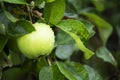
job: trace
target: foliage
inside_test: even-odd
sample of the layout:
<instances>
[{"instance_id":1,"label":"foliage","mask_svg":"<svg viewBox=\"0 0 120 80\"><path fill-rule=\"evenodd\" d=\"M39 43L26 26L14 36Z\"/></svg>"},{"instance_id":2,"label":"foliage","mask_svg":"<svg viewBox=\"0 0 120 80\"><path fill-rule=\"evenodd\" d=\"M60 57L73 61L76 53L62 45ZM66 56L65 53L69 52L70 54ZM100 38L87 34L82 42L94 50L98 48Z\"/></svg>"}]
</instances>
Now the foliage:
<instances>
[{"instance_id":1,"label":"foliage","mask_svg":"<svg viewBox=\"0 0 120 80\"><path fill-rule=\"evenodd\" d=\"M120 78L120 41L120 12L119 8L120 4L120 1L116 0L0 0L0 79L3 80L119 80ZM35 59L29 59L22 54L19 50L15 41L19 36L24 35L31 32L35 30L33 26L35 22L45 23L51 26L54 32L55 36L55 42L54 49L49 56L41 56Z\"/></svg>"}]
</instances>

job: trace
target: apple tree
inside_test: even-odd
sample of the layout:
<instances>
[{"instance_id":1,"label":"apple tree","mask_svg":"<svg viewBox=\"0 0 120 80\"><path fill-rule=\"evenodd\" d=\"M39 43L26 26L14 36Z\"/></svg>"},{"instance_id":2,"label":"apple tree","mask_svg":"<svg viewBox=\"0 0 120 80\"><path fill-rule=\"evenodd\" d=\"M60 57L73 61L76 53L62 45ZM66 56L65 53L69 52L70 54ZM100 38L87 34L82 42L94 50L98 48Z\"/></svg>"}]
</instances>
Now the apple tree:
<instances>
[{"instance_id":1,"label":"apple tree","mask_svg":"<svg viewBox=\"0 0 120 80\"><path fill-rule=\"evenodd\" d=\"M119 70L120 66L120 22L120 12L119 8L120 4L120 1L114 0L0 0L0 80L120 80L120 72Z\"/></svg>"}]
</instances>

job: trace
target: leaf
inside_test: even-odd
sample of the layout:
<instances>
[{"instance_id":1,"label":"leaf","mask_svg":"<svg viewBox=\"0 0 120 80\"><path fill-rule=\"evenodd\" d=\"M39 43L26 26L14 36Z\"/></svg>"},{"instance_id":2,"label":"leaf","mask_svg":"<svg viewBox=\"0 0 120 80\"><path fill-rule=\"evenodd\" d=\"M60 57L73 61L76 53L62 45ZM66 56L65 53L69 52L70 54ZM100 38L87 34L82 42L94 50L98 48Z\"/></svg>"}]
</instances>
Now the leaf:
<instances>
[{"instance_id":1,"label":"leaf","mask_svg":"<svg viewBox=\"0 0 120 80\"><path fill-rule=\"evenodd\" d=\"M7 28L10 22L10 21L6 16L4 12L1 12L0 15L0 23L4 28L5 26L5 30Z\"/></svg>"},{"instance_id":2,"label":"leaf","mask_svg":"<svg viewBox=\"0 0 120 80\"><path fill-rule=\"evenodd\" d=\"M34 1L36 6L40 6L44 3L44 0L36 0ZM42 7L40 7L40 8L41 8Z\"/></svg>"},{"instance_id":3,"label":"leaf","mask_svg":"<svg viewBox=\"0 0 120 80\"><path fill-rule=\"evenodd\" d=\"M9 49L9 53L12 53L13 52L18 54L19 52L20 54L20 51L17 44L17 37L9 37L6 47ZM10 52L10 51L11 51L12 52Z\"/></svg>"},{"instance_id":4,"label":"leaf","mask_svg":"<svg viewBox=\"0 0 120 80\"><path fill-rule=\"evenodd\" d=\"M26 73L30 72L33 72L34 69L36 69L36 63L32 60L28 59L24 57L24 64L22 64L21 68L23 72L28 72Z\"/></svg>"},{"instance_id":5,"label":"leaf","mask_svg":"<svg viewBox=\"0 0 120 80\"><path fill-rule=\"evenodd\" d=\"M61 30L59 30L56 36L56 43L57 45L61 45L74 44L74 40L70 37L70 35Z\"/></svg>"},{"instance_id":6,"label":"leaf","mask_svg":"<svg viewBox=\"0 0 120 80\"><path fill-rule=\"evenodd\" d=\"M83 40L87 40L89 36L89 34L84 25L84 23L83 25L80 21L74 20L69 20L71 19L67 20L64 20L60 22L60 23L56 25L58 27L62 30L66 32L68 34L74 39L78 46L80 50L84 52L85 54L85 58L88 59L95 53L93 52L87 48L85 46L81 40L82 39Z\"/></svg>"},{"instance_id":7,"label":"leaf","mask_svg":"<svg viewBox=\"0 0 120 80\"><path fill-rule=\"evenodd\" d=\"M40 70L39 76L39 80L53 80L53 74L52 69L49 65L48 67L46 66L44 67Z\"/></svg>"},{"instance_id":8,"label":"leaf","mask_svg":"<svg viewBox=\"0 0 120 80\"><path fill-rule=\"evenodd\" d=\"M48 64L44 55L43 57L39 58L37 62L37 67L36 71L39 75L40 70L45 66L48 66Z\"/></svg>"},{"instance_id":9,"label":"leaf","mask_svg":"<svg viewBox=\"0 0 120 80\"><path fill-rule=\"evenodd\" d=\"M95 6L98 11L103 11L105 7L105 0L92 0L93 5Z\"/></svg>"},{"instance_id":10,"label":"leaf","mask_svg":"<svg viewBox=\"0 0 120 80\"><path fill-rule=\"evenodd\" d=\"M85 46L78 36L72 33L68 33L70 36L71 34L71 36L75 41L76 42L78 47L79 47L79 49L85 53L84 55L86 59L88 59L92 57L94 53L95 52L93 52L87 48Z\"/></svg>"},{"instance_id":11,"label":"leaf","mask_svg":"<svg viewBox=\"0 0 120 80\"><path fill-rule=\"evenodd\" d=\"M72 54L74 50L74 45L73 44L69 44L67 45L61 45L57 46L56 52L55 53L57 57L64 60L65 59L71 58L70 57Z\"/></svg>"},{"instance_id":12,"label":"leaf","mask_svg":"<svg viewBox=\"0 0 120 80\"><path fill-rule=\"evenodd\" d=\"M58 67L56 66L58 65L52 65L53 76L53 80L65 80L65 76L61 74L61 73ZM59 76L58 77L58 75L59 75Z\"/></svg>"},{"instance_id":13,"label":"leaf","mask_svg":"<svg viewBox=\"0 0 120 80\"><path fill-rule=\"evenodd\" d=\"M26 4L28 3L24 0L2 0L5 2L16 4Z\"/></svg>"},{"instance_id":14,"label":"leaf","mask_svg":"<svg viewBox=\"0 0 120 80\"><path fill-rule=\"evenodd\" d=\"M59 30L56 36L56 45L57 45L55 53L58 58L63 59L67 59L71 56L73 52L75 47L74 44L75 42L74 41L70 36L70 35L61 30Z\"/></svg>"},{"instance_id":15,"label":"leaf","mask_svg":"<svg viewBox=\"0 0 120 80\"><path fill-rule=\"evenodd\" d=\"M9 67L13 66L12 65L8 58L8 57L4 51L0 52L0 64L2 68Z\"/></svg>"},{"instance_id":16,"label":"leaf","mask_svg":"<svg viewBox=\"0 0 120 80\"><path fill-rule=\"evenodd\" d=\"M25 20L20 20L14 23L11 23L7 30L8 34L11 36L20 36L31 32L35 30L33 26L29 21Z\"/></svg>"},{"instance_id":17,"label":"leaf","mask_svg":"<svg viewBox=\"0 0 120 80\"><path fill-rule=\"evenodd\" d=\"M57 65L59 69L64 76L70 80L78 80L71 74L73 73L71 73L65 68L64 67L64 63L57 62Z\"/></svg>"},{"instance_id":18,"label":"leaf","mask_svg":"<svg viewBox=\"0 0 120 80\"><path fill-rule=\"evenodd\" d=\"M89 33L89 38L91 38L95 33L94 29L93 31L94 25L93 24L85 20L81 20L82 24L83 22L85 26Z\"/></svg>"},{"instance_id":19,"label":"leaf","mask_svg":"<svg viewBox=\"0 0 120 80\"><path fill-rule=\"evenodd\" d=\"M120 66L120 60L119 55L120 57L120 51L112 53L114 54L114 58L115 58L117 62L117 66Z\"/></svg>"},{"instance_id":20,"label":"leaf","mask_svg":"<svg viewBox=\"0 0 120 80\"><path fill-rule=\"evenodd\" d=\"M44 13L44 17L47 23L52 24L56 24L61 20L64 15L65 7L65 0L56 0L50 3L46 3L45 6Z\"/></svg>"},{"instance_id":21,"label":"leaf","mask_svg":"<svg viewBox=\"0 0 120 80\"><path fill-rule=\"evenodd\" d=\"M82 1L80 0L67 0L69 4L69 7L71 7L72 10L74 10L74 12L79 13L81 11L82 5ZM70 6L70 5L71 5L72 6ZM79 6L78 7L78 5L79 5Z\"/></svg>"},{"instance_id":22,"label":"leaf","mask_svg":"<svg viewBox=\"0 0 120 80\"><path fill-rule=\"evenodd\" d=\"M113 30L112 25L108 23L108 22L101 18L97 15L93 13L82 13L83 15L87 17L95 24L96 24L97 27L99 31L99 34L102 40L104 45L105 45L107 41Z\"/></svg>"},{"instance_id":23,"label":"leaf","mask_svg":"<svg viewBox=\"0 0 120 80\"><path fill-rule=\"evenodd\" d=\"M3 35L0 35L0 53L6 44L8 40L8 37Z\"/></svg>"},{"instance_id":24,"label":"leaf","mask_svg":"<svg viewBox=\"0 0 120 80\"><path fill-rule=\"evenodd\" d=\"M81 22L77 20L69 19L65 20L64 20L60 22L60 23L55 26L57 26L61 29L66 32L66 31L76 34L78 36L79 36L80 39L84 41L88 39L89 38L89 34L86 28L85 29L85 25Z\"/></svg>"},{"instance_id":25,"label":"leaf","mask_svg":"<svg viewBox=\"0 0 120 80\"><path fill-rule=\"evenodd\" d=\"M47 2L52 2L56 0L54 0L44 0Z\"/></svg>"},{"instance_id":26,"label":"leaf","mask_svg":"<svg viewBox=\"0 0 120 80\"><path fill-rule=\"evenodd\" d=\"M69 3L66 4L65 16L69 18L77 19L78 18L78 14L76 13L76 9L73 7L74 6Z\"/></svg>"},{"instance_id":27,"label":"leaf","mask_svg":"<svg viewBox=\"0 0 120 80\"><path fill-rule=\"evenodd\" d=\"M109 80L110 79L112 75L114 75L115 72L116 74L116 68L118 68L113 65L111 65L111 63L103 61L103 59L99 58L96 56L93 57L93 58L89 60L88 64L98 72L99 72L99 73L102 77L103 79L101 80ZM119 78L118 77L118 79L119 79Z\"/></svg>"},{"instance_id":28,"label":"leaf","mask_svg":"<svg viewBox=\"0 0 120 80\"><path fill-rule=\"evenodd\" d=\"M5 35L6 33L5 27L4 24L0 24L0 34Z\"/></svg>"},{"instance_id":29,"label":"leaf","mask_svg":"<svg viewBox=\"0 0 120 80\"><path fill-rule=\"evenodd\" d=\"M4 10L4 12L6 16L10 21L15 22L19 20L16 18L10 13L8 11Z\"/></svg>"},{"instance_id":30,"label":"leaf","mask_svg":"<svg viewBox=\"0 0 120 80\"><path fill-rule=\"evenodd\" d=\"M2 80L23 80L24 78L24 72L19 68L10 68L6 70L3 72Z\"/></svg>"},{"instance_id":31,"label":"leaf","mask_svg":"<svg viewBox=\"0 0 120 80\"><path fill-rule=\"evenodd\" d=\"M100 58L104 60L106 62L108 62L114 65L115 66L117 66L117 63L111 52L105 47L103 47L99 48L96 52L96 55Z\"/></svg>"},{"instance_id":32,"label":"leaf","mask_svg":"<svg viewBox=\"0 0 120 80\"><path fill-rule=\"evenodd\" d=\"M71 80L88 80L88 74L86 70L83 66L78 63L72 62L63 63L61 62L57 62L57 65L62 74L68 79Z\"/></svg>"},{"instance_id":33,"label":"leaf","mask_svg":"<svg viewBox=\"0 0 120 80\"><path fill-rule=\"evenodd\" d=\"M15 65L20 65L22 62L22 60L19 53L15 53L11 51L10 50L10 54L8 56L9 61L10 60L12 65L17 66Z\"/></svg>"},{"instance_id":34,"label":"leaf","mask_svg":"<svg viewBox=\"0 0 120 80\"><path fill-rule=\"evenodd\" d=\"M88 72L89 76L89 80L103 80L100 74L91 67L87 65L84 65L84 67Z\"/></svg>"}]
</instances>

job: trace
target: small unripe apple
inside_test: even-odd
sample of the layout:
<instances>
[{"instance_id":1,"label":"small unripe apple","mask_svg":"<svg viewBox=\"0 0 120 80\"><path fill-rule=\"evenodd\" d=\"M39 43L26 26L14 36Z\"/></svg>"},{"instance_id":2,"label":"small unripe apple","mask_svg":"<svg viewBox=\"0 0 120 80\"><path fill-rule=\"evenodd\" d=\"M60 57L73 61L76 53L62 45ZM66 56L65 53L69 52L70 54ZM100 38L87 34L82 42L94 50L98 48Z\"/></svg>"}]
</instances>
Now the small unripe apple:
<instances>
[{"instance_id":1,"label":"small unripe apple","mask_svg":"<svg viewBox=\"0 0 120 80\"><path fill-rule=\"evenodd\" d=\"M49 25L42 23L37 23L33 24L33 25L35 29L36 30L32 32L19 37L17 40L18 47L23 54L27 57L31 59L37 58L38 57L42 55L49 55L54 47L55 38L53 30L51 29Z\"/></svg>"}]
</instances>

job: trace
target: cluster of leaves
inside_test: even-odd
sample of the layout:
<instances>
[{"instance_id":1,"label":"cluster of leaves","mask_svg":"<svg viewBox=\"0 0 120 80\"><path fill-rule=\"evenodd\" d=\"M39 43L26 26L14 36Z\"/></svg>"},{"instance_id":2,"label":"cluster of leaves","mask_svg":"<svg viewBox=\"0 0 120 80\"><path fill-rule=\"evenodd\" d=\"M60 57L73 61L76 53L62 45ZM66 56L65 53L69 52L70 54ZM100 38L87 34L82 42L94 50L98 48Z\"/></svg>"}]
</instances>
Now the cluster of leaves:
<instances>
[{"instance_id":1,"label":"cluster of leaves","mask_svg":"<svg viewBox=\"0 0 120 80\"><path fill-rule=\"evenodd\" d=\"M0 79L5 80L61 80L118 80L120 73L119 69L120 65L120 61L119 57L120 53L119 47L120 43L120 26L119 19L120 21L120 16L118 8L117 8L120 4L117 0L112 0L110 1L104 0L52 0L1 0L0 3L0 59ZM34 29L32 23L36 22L42 22L50 25L53 29L55 33L56 39L55 43L55 47L52 53L47 57L43 56L37 59L33 60L28 59L17 50L16 49L16 43L15 39L19 36L32 32ZM117 41L115 40L116 36L118 37ZM112 36L113 38L113 42L111 40ZM114 46L114 42L117 43ZM113 31L117 34L112 33ZM107 10L108 12L110 14L107 14ZM112 8L112 12L110 11Z\"/></svg>"}]
</instances>

